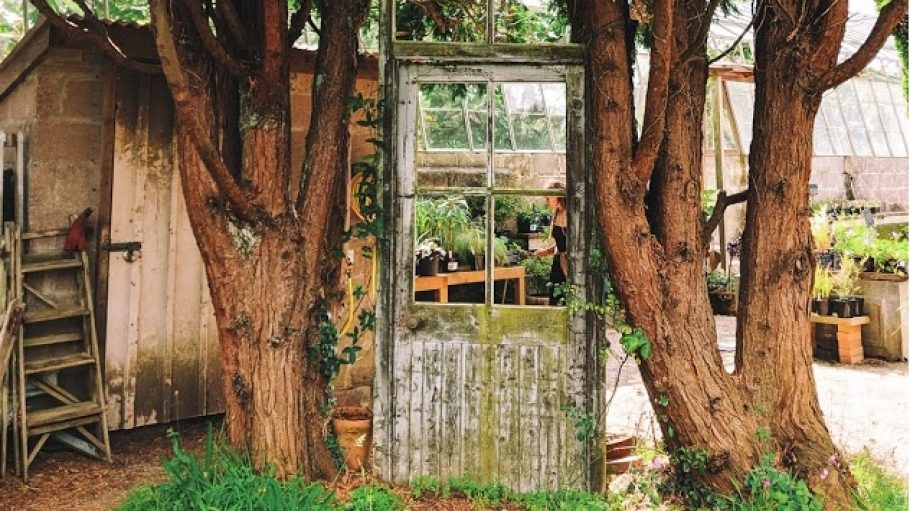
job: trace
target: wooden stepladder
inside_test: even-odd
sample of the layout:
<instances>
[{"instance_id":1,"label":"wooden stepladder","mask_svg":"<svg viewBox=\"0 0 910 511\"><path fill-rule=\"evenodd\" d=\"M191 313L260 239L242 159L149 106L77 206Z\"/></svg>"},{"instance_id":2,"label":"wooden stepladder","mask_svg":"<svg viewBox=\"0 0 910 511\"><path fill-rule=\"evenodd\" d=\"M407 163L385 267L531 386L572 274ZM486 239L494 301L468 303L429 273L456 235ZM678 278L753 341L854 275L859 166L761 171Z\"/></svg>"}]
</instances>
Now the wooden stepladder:
<instances>
[{"instance_id":1,"label":"wooden stepladder","mask_svg":"<svg viewBox=\"0 0 910 511\"><path fill-rule=\"evenodd\" d=\"M15 353L14 403L17 408L14 423L17 465L27 482L29 466L53 434L56 441L75 449L111 461L111 454L105 412L105 403L87 253L66 254L62 250L63 240L69 229L21 233L16 225L7 223L7 229L12 229L11 279L13 283L13 296L22 300L27 306Z\"/></svg>"}]
</instances>

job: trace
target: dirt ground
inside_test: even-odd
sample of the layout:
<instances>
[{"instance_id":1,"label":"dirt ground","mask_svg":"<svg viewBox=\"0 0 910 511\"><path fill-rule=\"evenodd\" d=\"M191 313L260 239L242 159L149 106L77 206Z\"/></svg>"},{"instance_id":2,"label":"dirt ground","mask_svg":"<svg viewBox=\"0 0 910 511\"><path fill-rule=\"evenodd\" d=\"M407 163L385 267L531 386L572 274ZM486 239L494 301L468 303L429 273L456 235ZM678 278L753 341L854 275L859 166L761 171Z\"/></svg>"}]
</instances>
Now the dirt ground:
<instances>
[{"instance_id":1,"label":"dirt ground","mask_svg":"<svg viewBox=\"0 0 910 511\"><path fill-rule=\"evenodd\" d=\"M51 452L49 448L39 454L30 469L30 478L27 484L19 477L9 473L5 479L0 480L0 511L107 511L119 504L131 488L137 485L161 481L165 477L159 461L171 453L171 445L166 435L168 428L172 427L181 433L182 444L188 449L199 452L206 434L208 421L199 419L165 426L152 426L124 432L111 432L111 441L113 462L109 464L68 451Z\"/></svg>"},{"instance_id":2,"label":"dirt ground","mask_svg":"<svg viewBox=\"0 0 910 511\"><path fill-rule=\"evenodd\" d=\"M12 474L0 481L0 511L107 511L119 504L131 488L140 484L152 484L164 478L159 461L171 453L170 441L165 437L168 427L179 429L184 447L195 452L200 452L209 421L197 419L166 426L155 426L111 434L114 463L108 464L65 451L40 453L31 470L32 476L28 484ZM910 471L910 426L907 414L910 399L907 363L888 363L872 360L852 367L817 361L814 367L821 406L835 441L850 455L865 450L883 465L899 473ZM608 386L620 381L606 419L609 432L633 432L654 442L660 437L635 364L626 364L620 373L615 361L608 364ZM718 325L720 350L725 361L731 361L736 320L719 316ZM432 500L412 503L409 507L415 511L470 511L471 503L464 499L444 502ZM349 489L362 483L356 476L332 482L338 494L344 497ZM407 490L398 490L403 497Z\"/></svg>"},{"instance_id":3,"label":"dirt ground","mask_svg":"<svg viewBox=\"0 0 910 511\"><path fill-rule=\"evenodd\" d=\"M910 471L910 424L907 411L910 407L910 381L907 362L886 362L875 359L867 359L861 364L847 366L817 360L813 365L820 404L833 440L849 455L866 451L883 466L904 475ZM608 396L614 381L619 381L615 396L607 413L607 429L611 432L634 433L656 443L660 434L636 366L627 362L617 377L618 363L614 361L607 368ZM721 354L730 371L733 363L736 322L734 317L717 316L717 327Z\"/></svg>"}]
</instances>

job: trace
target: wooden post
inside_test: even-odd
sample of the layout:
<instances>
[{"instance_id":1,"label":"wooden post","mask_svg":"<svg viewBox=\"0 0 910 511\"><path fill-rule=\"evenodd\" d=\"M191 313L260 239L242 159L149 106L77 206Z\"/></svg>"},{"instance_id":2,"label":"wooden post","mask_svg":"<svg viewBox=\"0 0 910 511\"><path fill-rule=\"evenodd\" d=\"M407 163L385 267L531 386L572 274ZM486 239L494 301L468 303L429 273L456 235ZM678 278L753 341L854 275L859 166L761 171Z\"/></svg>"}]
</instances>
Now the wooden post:
<instances>
[{"instance_id":1,"label":"wooden post","mask_svg":"<svg viewBox=\"0 0 910 511\"><path fill-rule=\"evenodd\" d=\"M724 180L724 157L722 127L723 89L723 80L720 76L716 76L713 100L713 110L712 121L714 133L714 147L716 187L719 192L725 189ZM723 216L718 224L719 241L721 258L721 266L724 270L728 269L724 220Z\"/></svg>"}]
</instances>

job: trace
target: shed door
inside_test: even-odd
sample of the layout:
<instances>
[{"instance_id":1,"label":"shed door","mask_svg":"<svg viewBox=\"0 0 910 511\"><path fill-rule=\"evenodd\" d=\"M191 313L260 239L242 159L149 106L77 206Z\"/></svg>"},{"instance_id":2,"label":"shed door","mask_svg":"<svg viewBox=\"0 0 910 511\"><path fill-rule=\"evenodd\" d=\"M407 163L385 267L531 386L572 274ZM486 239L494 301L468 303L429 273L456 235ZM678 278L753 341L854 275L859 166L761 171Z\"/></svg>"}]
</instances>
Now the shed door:
<instances>
[{"instance_id":1,"label":"shed door","mask_svg":"<svg viewBox=\"0 0 910 511\"><path fill-rule=\"evenodd\" d=\"M121 73L118 78L110 237L112 244L135 241L141 243L141 251L129 262L122 251L108 252L109 262L108 302L105 349L105 379L107 383L108 423L112 429L125 429L215 413L223 410L217 333L202 262L187 216L173 146L173 109L164 79Z\"/></svg>"},{"instance_id":2,"label":"shed door","mask_svg":"<svg viewBox=\"0 0 910 511\"><path fill-rule=\"evenodd\" d=\"M397 148L398 162L395 199L392 341L386 370L389 383L388 405L376 404L386 416L378 426L377 459L383 475L399 483L420 474L441 478L465 474L484 480L496 479L518 490L587 485L586 461L564 406L585 407L585 318L570 316L565 305L547 305L553 263L528 255L550 245L548 222L545 197L558 196L568 204L568 283L582 290L584 280L579 271L585 258L584 185L582 168L581 71L564 67L459 67L405 66L400 69ZM460 266L450 270L443 260L438 275L414 275L433 263L419 262L417 252L431 252L438 246ZM555 181L566 185L567 191L551 188Z\"/></svg>"}]
</instances>

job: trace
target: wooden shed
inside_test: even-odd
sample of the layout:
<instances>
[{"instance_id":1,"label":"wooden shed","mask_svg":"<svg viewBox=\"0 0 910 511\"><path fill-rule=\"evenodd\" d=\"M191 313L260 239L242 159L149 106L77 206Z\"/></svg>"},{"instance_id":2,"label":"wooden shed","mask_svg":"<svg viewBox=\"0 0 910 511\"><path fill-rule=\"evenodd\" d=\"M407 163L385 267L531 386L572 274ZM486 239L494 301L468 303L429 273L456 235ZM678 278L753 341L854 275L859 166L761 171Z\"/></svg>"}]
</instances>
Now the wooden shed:
<instances>
[{"instance_id":1,"label":"wooden shed","mask_svg":"<svg viewBox=\"0 0 910 511\"><path fill-rule=\"evenodd\" d=\"M0 130L8 134L4 151L7 174L16 174L16 144L20 144L21 214L7 207L4 220L15 220L30 231L65 227L69 216L91 206L95 211L90 223L94 230L89 249L99 335L104 359L109 429L124 429L223 412L222 384L217 333L201 259L187 217L174 155L174 110L164 77L136 74L120 68L84 43L69 40L48 23L38 23L0 66ZM293 162L300 168L311 103L310 91L315 54L300 50L292 59L292 114ZM111 22L108 28L113 38L131 57L155 57L151 32L144 26ZM377 68L375 58L364 56L356 88L366 95L375 95ZM351 404L370 404L370 390L361 388L346 396L344 389L352 384L349 370L338 380L342 398ZM371 152L366 133L354 128L353 159ZM372 358L366 355L355 370L361 374L360 383L371 383ZM118 248L127 242L141 242L141 250L131 258ZM4 195L15 200L15 187L7 187ZM54 282L48 281L46 292L54 294Z\"/></svg>"}]
</instances>

